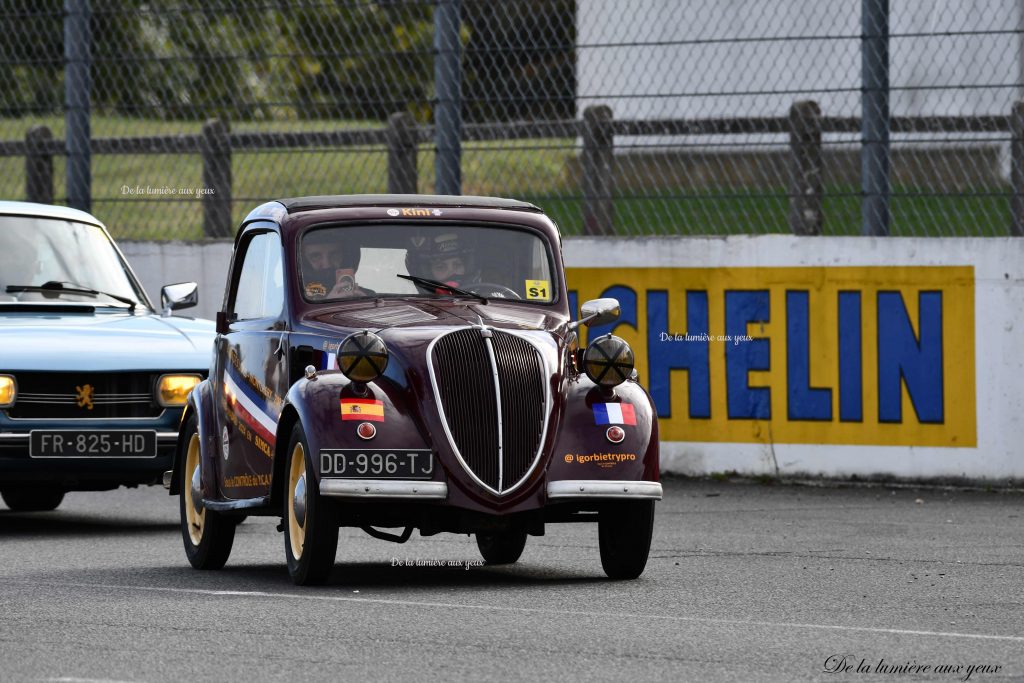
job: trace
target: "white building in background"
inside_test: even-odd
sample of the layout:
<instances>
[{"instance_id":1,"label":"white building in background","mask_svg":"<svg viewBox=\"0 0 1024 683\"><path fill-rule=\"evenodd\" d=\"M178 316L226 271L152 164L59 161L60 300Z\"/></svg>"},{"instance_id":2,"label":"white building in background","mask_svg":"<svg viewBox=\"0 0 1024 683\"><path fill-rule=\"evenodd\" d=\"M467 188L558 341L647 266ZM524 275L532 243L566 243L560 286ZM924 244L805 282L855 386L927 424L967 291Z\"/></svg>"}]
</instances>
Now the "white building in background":
<instances>
[{"instance_id":1,"label":"white building in background","mask_svg":"<svg viewBox=\"0 0 1024 683\"><path fill-rule=\"evenodd\" d=\"M813 99L819 102L825 115L860 116L861 0L577 0L577 94L579 111L592 104L608 104L618 119L689 118L786 115L793 100ZM891 110L894 115L943 115L1008 114L1012 101L1021 96L1020 36L1022 0L890 0L890 56ZM815 37L809 40L790 40L795 37Z\"/></svg>"}]
</instances>

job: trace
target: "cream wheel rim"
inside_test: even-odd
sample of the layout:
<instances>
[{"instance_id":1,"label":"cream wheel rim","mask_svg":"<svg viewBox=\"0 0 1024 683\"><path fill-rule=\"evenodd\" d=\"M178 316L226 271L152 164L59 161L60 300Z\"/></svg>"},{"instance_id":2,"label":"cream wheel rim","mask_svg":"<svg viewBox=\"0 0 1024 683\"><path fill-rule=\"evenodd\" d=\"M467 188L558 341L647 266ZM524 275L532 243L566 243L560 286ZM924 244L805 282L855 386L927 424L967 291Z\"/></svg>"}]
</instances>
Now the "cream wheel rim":
<instances>
[{"instance_id":1,"label":"cream wheel rim","mask_svg":"<svg viewBox=\"0 0 1024 683\"><path fill-rule=\"evenodd\" d=\"M296 494L301 484L305 484L305 458L304 449L301 443L296 443L291 455L289 469L288 504L288 521L290 545L293 558L297 560L301 559L304 547L306 524L308 520L308 500L306 500L306 512L300 525L295 508ZM305 492L308 497L308 487Z\"/></svg>"},{"instance_id":2,"label":"cream wheel rim","mask_svg":"<svg viewBox=\"0 0 1024 683\"><path fill-rule=\"evenodd\" d=\"M190 439L186 458L185 475L182 485L185 498L185 515L190 539L193 545L198 546L202 540L205 520L205 508L196 509L191 483L200 465L199 449L199 439L198 434L193 434Z\"/></svg>"}]
</instances>

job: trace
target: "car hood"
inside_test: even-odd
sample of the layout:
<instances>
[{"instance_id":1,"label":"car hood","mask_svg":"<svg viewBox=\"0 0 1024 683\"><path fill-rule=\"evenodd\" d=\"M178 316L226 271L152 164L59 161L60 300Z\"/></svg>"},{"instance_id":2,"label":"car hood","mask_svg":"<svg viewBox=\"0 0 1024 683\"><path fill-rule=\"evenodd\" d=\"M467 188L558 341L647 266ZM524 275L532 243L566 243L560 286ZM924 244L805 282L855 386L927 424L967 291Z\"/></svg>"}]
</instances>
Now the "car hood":
<instances>
[{"instance_id":1,"label":"car hood","mask_svg":"<svg viewBox=\"0 0 1024 683\"><path fill-rule=\"evenodd\" d=\"M377 333L386 344L391 358L386 374L401 383L407 381L403 376L412 373L425 382L423 362L430 344L444 334L460 329L481 324L531 339L536 347L544 354L549 371L557 368L560 351L564 344L566 316L528 305L490 301L486 303L456 299L389 299L352 303L345 306L318 310L303 320L303 332L327 338L321 342L314 337L297 343L319 348L333 348L350 333L366 329ZM421 400L430 393L430 387L422 383L415 388Z\"/></svg>"},{"instance_id":2,"label":"car hood","mask_svg":"<svg viewBox=\"0 0 1024 683\"><path fill-rule=\"evenodd\" d=\"M35 370L63 371L204 370L209 369L215 334L213 321L173 317L165 318L150 314L134 315L121 312L98 312L91 313L0 312L0 371Z\"/></svg>"},{"instance_id":3,"label":"car hood","mask_svg":"<svg viewBox=\"0 0 1024 683\"><path fill-rule=\"evenodd\" d=\"M355 303L328 309L320 309L307 316L303 322L318 327L383 330L398 328L408 329L448 327L482 323L491 327L526 330L551 330L565 323L565 319L543 309L492 300L487 303L454 299L403 299L397 298Z\"/></svg>"}]
</instances>

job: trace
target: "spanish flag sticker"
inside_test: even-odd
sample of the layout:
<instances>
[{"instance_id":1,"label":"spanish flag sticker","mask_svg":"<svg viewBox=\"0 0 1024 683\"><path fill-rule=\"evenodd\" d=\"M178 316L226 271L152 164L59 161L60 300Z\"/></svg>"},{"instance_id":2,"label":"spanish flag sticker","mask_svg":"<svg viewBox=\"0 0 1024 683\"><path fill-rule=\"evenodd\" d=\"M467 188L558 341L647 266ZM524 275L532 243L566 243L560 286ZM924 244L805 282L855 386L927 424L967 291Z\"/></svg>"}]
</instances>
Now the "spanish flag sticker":
<instances>
[{"instance_id":1,"label":"spanish flag sticker","mask_svg":"<svg viewBox=\"0 0 1024 683\"><path fill-rule=\"evenodd\" d=\"M344 399L340 399L341 420L354 420L384 422L384 411L383 402L379 400L367 399Z\"/></svg>"}]
</instances>

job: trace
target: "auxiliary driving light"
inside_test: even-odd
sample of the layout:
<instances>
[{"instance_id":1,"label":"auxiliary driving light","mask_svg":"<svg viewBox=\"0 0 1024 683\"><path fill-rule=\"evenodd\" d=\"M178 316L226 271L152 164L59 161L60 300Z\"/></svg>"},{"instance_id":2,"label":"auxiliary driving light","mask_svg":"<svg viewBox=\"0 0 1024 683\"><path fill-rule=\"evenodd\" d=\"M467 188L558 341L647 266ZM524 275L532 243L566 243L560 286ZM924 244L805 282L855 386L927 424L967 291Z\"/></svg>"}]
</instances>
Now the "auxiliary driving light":
<instances>
[{"instance_id":1,"label":"auxiliary driving light","mask_svg":"<svg viewBox=\"0 0 1024 683\"><path fill-rule=\"evenodd\" d=\"M0 408L5 408L13 406L16 398L17 391L15 377L8 375L0 375Z\"/></svg>"},{"instance_id":2,"label":"auxiliary driving light","mask_svg":"<svg viewBox=\"0 0 1024 683\"><path fill-rule=\"evenodd\" d=\"M202 380L201 376L193 374L168 374L160 377L157 386L156 396L158 404L163 407L179 407L185 405L189 394L196 385Z\"/></svg>"},{"instance_id":3,"label":"auxiliary driving light","mask_svg":"<svg viewBox=\"0 0 1024 683\"><path fill-rule=\"evenodd\" d=\"M608 334L596 339L589 344L584 354L583 364L586 375L596 384L604 388L609 388L619 385L631 376L634 368L634 355L628 344L621 338Z\"/></svg>"},{"instance_id":4,"label":"auxiliary driving light","mask_svg":"<svg viewBox=\"0 0 1024 683\"><path fill-rule=\"evenodd\" d=\"M374 333L367 331L352 333L342 341L338 353L338 365L344 375L354 382L367 383L372 381L383 374L388 364L389 353L383 340Z\"/></svg>"}]
</instances>

